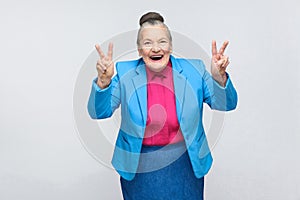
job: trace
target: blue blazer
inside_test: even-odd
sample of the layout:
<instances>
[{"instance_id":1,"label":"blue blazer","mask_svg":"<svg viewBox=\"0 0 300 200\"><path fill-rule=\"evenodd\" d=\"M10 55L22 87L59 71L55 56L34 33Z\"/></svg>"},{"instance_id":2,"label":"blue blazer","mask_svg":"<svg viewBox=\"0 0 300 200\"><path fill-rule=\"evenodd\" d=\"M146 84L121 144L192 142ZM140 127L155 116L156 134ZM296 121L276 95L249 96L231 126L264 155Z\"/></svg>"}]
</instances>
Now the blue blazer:
<instances>
[{"instance_id":1,"label":"blue blazer","mask_svg":"<svg viewBox=\"0 0 300 200\"><path fill-rule=\"evenodd\" d=\"M116 69L117 73L113 78L110 85L104 89L99 88L95 79L93 83L88 103L88 112L92 119L101 119L111 117L115 110L121 105L121 124L116 143L112 160L112 164L117 171L124 179L129 180L133 179L137 171L142 143L146 125L147 115L147 80L144 60L141 58L137 60L125 61L116 63ZM176 58L171 55L171 60L173 72L174 89L176 101L176 111L179 123L187 148L195 176L199 178L207 174L212 164L212 157L208 145L202 122L203 103L207 103L212 109L226 111L235 109L237 104L237 94L228 75L228 79L225 87L221 87L211 76L206 70L202 61L197 59L188 59Z\"/></svg>"}]
</instances>

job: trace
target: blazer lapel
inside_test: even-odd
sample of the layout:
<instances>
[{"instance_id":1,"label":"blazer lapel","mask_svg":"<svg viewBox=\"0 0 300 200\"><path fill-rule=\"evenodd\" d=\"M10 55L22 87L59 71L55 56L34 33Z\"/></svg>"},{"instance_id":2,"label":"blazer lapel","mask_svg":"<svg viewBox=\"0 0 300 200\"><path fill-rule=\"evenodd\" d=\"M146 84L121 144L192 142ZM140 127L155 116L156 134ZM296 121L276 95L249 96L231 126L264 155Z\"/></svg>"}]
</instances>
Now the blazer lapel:
<instances>
[{"instance_id":1,"label":"blazer lapel","mask_svg":"<svg viewBox=\"0 0 300 200\"><path fill-rule=\"evenodd\" d=\"M138 100L140 110L141 110L143 121L144 126L146 126L147 114L147 79L145 65L141 58L136 70L137 75L132 78L133 83L134 85Z\"/></svg>"},{"instance_id":2,"label":"blazer lapel","mask_svg":"<svg viewBox=\"0 0 300 200\"><path fill-rule=\"evenodd\" d=\"M182 74L183 69L182 68L178 61L172 56L171 55L171 59L173 71L174 89L176 101L176 112L179 124L181 122L182 112L182 110L184 106L185 94L187 81L187 77L186 76Z\"/></svg>"}]
</instances>

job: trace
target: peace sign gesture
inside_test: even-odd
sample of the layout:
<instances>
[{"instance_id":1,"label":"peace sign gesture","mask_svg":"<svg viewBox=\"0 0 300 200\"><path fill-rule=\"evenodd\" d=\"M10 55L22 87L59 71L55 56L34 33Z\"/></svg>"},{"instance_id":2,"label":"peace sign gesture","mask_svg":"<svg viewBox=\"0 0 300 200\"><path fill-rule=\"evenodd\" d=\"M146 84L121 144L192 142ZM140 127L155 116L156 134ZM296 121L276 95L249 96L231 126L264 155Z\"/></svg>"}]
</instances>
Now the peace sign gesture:
<instances>
[{"instance_id":1,"label":"peace sign gesture","mask_svg":"<svg viewBox=\"0 0 300 200\"><path fill-rule=\"evenodd\" d=\"M98 79L97 83L100 88L105 88L110 84L112 76L113 76L114 72L114 64L112 59L113 51L113 44L111 43L109 43L108 51L107 55L104 54L102 50L98 44L95 45L95 47L100 57L97 62L96 66L98 73Z\"/></svg>"},{"instance_id":2,"label":"peace sign gesture","mask_svg":"<svg viewBox=\"0 0 300 200\"><path fill-rule=\"evenodd\" d=\"M228 56L224 55L224 52L226 48L229 43L229 41L225 41L219 51L217 49L215 40L213 40L212 43L212 53L211 72L213 77L220 85L225 86L227 80L226 69L229 64L229 60Z\"/></svg>"}]
</instances>

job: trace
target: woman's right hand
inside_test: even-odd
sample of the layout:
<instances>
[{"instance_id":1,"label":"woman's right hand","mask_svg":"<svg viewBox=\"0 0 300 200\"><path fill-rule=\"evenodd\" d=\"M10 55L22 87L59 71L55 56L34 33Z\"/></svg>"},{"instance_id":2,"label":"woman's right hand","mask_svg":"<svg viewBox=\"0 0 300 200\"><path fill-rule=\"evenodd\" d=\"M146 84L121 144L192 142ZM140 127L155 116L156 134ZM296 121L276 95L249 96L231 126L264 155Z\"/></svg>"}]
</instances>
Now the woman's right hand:
<instances>
[{"instance_id":1,"label":"woman's right hand","mask_svg":"<svg viewBox=\"0 0 300 200\"><path fill-rule=\"evenodd\" d=\"M106 88L110 84L112 76L114 75L114 63L112 59L113 51L113 44L111 43L109 43L108 51L107 55L105 55L100 47L100 45L96 44L95 47L100 57L97 62L96 66L98 73L98 78L97 82L98 86L102 89Z\"/></svg>"}]
</instances>

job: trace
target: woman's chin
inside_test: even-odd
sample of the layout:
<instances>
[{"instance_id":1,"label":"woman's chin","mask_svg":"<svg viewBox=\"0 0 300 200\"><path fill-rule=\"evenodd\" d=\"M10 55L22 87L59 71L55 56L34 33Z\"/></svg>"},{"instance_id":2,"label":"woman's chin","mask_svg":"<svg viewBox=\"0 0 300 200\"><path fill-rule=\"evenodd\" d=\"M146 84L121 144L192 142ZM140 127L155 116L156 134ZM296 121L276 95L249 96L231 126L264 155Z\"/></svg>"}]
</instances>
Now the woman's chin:
<instances>
[{"instance_id":1,"label":"woman's chin","mask_svg":"<svg viewBox=\"0 0 300 200\"><path fill-rule=\"evenodd\" d=\"M151 71L158 72L162 71L162 70L167 66L162 63L156 62L153 63L149 63L147 66Z\"/></svg>"}]
</instances>

